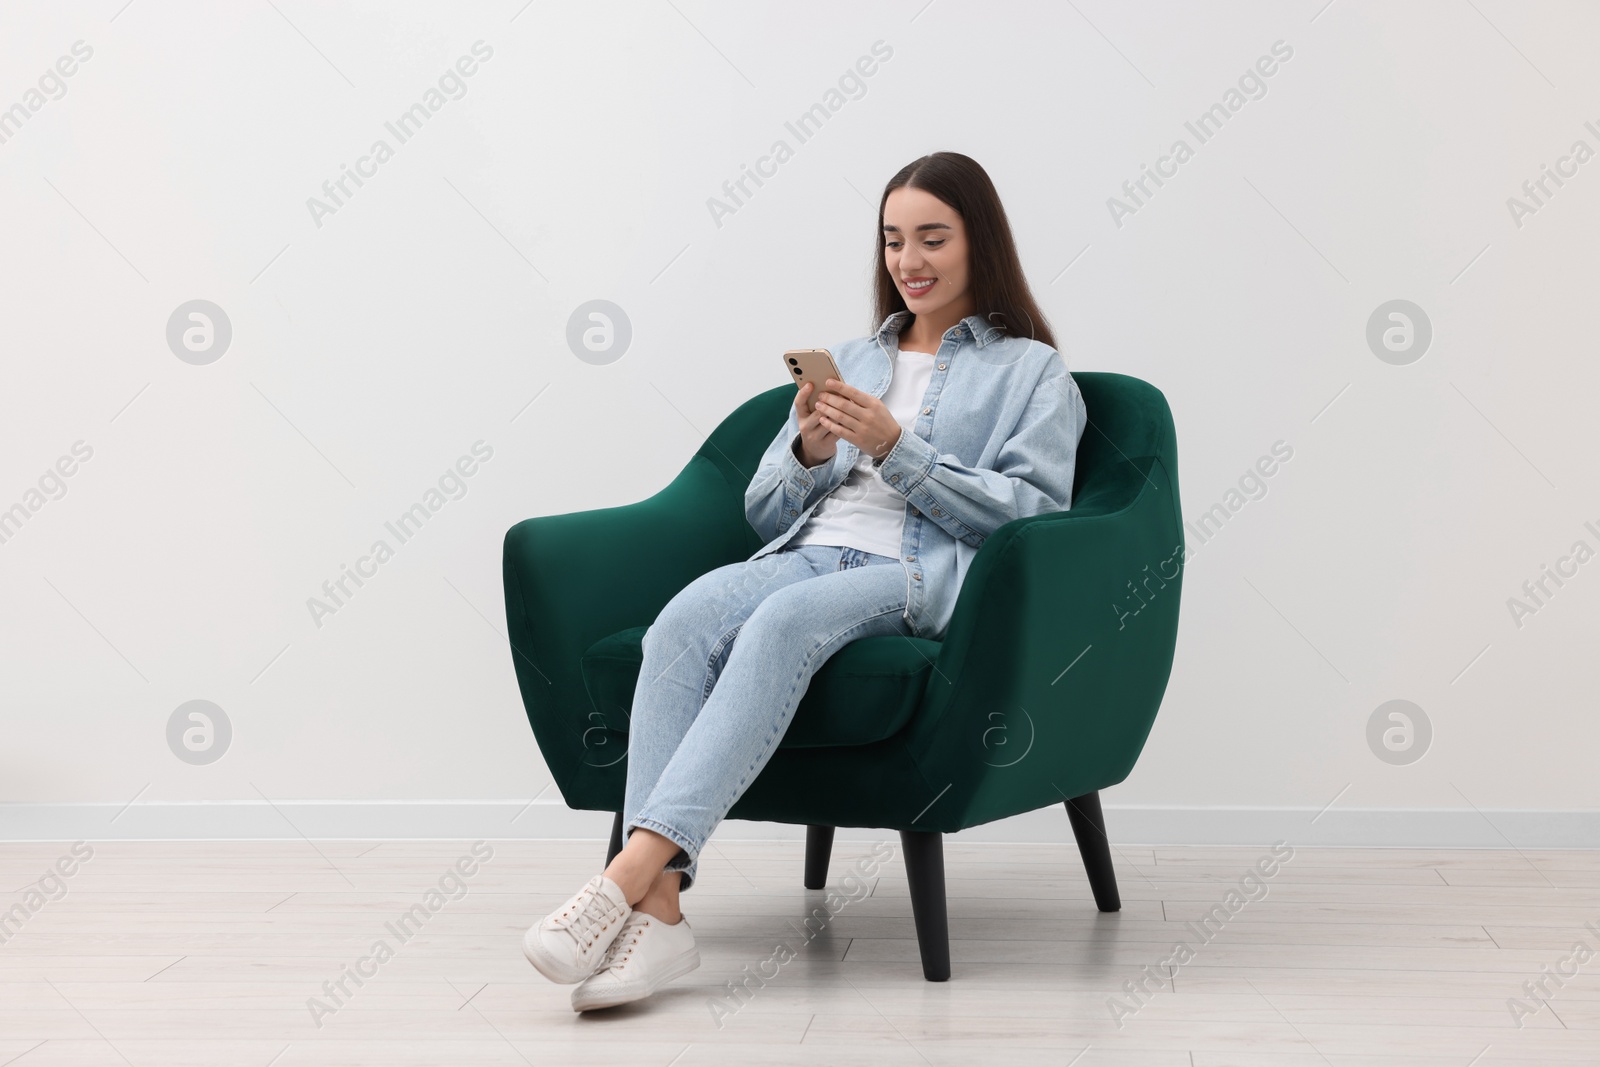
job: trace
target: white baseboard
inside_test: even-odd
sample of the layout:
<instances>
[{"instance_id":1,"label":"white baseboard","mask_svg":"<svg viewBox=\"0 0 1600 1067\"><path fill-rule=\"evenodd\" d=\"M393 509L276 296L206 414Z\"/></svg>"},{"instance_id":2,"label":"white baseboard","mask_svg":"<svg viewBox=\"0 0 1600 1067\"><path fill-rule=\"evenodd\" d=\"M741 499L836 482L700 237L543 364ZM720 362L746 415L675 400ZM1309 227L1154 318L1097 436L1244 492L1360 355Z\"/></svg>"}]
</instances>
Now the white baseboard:
<instances>
[{"instance_id":1,"label":"white baseboard","mask_svg":"<svg viewBox=\"0 0 1600 1067\"><path fill-rule=\"evenodd\" d=\"M168 803L0 803L0 841L383 839L605 839L613 818L608 813L570 810L559 799L530 801L247 801ZM1258 846L1281 839L1295 846L1475 848L1600 848L1600 811L1566 811L1332 808L1318 813L1316 809L1109 806L1105 808L1109 838L1120 846L1171 845ZM953 839L965 842L1072 842L1071 830L1063 808L1058 805L965 830ZM803 826L729 819L716 830L719 840L804 840ZM840 827L839 840L877 840L883 831Z\"/></svg>"}]
</instances>

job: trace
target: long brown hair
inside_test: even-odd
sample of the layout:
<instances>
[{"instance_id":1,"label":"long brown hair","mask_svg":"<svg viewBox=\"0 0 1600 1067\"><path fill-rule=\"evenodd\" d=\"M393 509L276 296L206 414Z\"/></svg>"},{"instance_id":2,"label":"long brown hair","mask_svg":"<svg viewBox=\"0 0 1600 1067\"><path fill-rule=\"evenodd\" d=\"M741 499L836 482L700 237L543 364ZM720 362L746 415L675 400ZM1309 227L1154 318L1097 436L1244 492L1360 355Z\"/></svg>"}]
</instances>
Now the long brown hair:
<instances>
[{"instance_id":1,"label":"long brown hair","mask_svg":"<svg viewBox=\"0 0 1600 1067\"><path fill-rule=\"evenodd\" d=\"M875 332L889 315L908 308L885 263L884 206L891 191L903 187L920 188L948 205L963 219L969 250L969 284L977 313L996 331L1011 336L1033 339L1055 348L1052 331L1032 295L1022 271L1008 219L991 179L976 161L961 153L937 152L916 159L893 176L883 190L878 216L875 282L875 317L868 332Z\"/></svg>"}]
</instances>

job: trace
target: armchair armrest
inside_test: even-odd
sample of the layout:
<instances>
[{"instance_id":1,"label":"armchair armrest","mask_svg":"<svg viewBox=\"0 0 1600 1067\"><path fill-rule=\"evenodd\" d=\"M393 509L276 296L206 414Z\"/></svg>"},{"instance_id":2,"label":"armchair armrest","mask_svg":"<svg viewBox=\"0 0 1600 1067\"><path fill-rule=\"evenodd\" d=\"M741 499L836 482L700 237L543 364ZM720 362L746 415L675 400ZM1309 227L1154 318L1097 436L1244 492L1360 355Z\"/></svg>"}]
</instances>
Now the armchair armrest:
<instances>
[{"instance_id":1,"label":"armchair armrest","mask_svg":"<svg viewBox=\"0 0 1600 1067\"><path fill-rule=\"evenodd\" d=\"M1119 465L1068 511L1017 519L994 532L971 562L923 703L908 729L907 746L933 795L950 786L919 824L949 832L1049 805L1121 782L1131 770L1146 740L1169 677L1176 637L1184 546L1175 475L1160 456L1143 456Z\"/></svg>"},{"instance_id":2,"label":"armchair armrest","mask_svg":"<svg viewBox=\"0 0 1600 1067\"><path fill-rule=\"evenodd\" d=\"M670 484L649 498L629 505L527 519L511 527L504 538L503 563L507 627L518 684L538 744L569 806L594 807L588 785L575 779L584 772L584 735L592 707L581 676L581 656L596 641L620 630L651 623L668 601L691 580L714 568L743 558L755 549L739 495L722 469L703 454L696 454Z\"/></svg>"}]
</instances>

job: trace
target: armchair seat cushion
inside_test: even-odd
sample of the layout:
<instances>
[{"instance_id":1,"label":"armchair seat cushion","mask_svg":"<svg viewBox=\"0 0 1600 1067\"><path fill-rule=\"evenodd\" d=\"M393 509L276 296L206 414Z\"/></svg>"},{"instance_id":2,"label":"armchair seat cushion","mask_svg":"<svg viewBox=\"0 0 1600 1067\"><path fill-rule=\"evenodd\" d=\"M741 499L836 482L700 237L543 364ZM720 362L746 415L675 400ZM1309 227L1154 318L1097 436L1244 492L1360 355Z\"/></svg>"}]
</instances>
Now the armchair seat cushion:
<instances>
[{"instance_id":1,"label":"armchair seat cushion","mask_svg":"<svg viewBox=\"0 0 1600 1067\"><path fill-rule=\"evenodd\" d=\"M833 654L814 675L779 748L823 748L867 745L889 738L904 728L920 705L942 643L903 635L878 635L853 640ZM588 723L612 734L625 736L642 659L642 639L648 626L637 626L605 636L588 648L581 658L581 673L593 708Z\"/></svg>"}]
</instances>

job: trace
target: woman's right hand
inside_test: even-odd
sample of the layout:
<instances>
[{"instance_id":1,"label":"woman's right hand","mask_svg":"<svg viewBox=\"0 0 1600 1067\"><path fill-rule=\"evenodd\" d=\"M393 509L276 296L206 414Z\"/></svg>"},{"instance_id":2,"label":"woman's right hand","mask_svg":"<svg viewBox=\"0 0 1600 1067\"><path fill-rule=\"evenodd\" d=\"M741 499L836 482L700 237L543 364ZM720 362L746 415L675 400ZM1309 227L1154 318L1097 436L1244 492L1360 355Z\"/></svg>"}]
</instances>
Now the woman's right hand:
<instances>
[{"instance_id":1,"label":"woman's right hand","mask_svg":"<svg viewBox=\"0 0 1600 1067\"><path fill-rule=\"evenodd\" d=\"M801 438L800 447L804 454L798 457L805 467L814 467L830 459L835 453L839 436L823 427L819 413L810 407L810 398L815 386L810 382L803 382L798 389L794 404L798 419Z\"/></svg>"}]
</instances>

